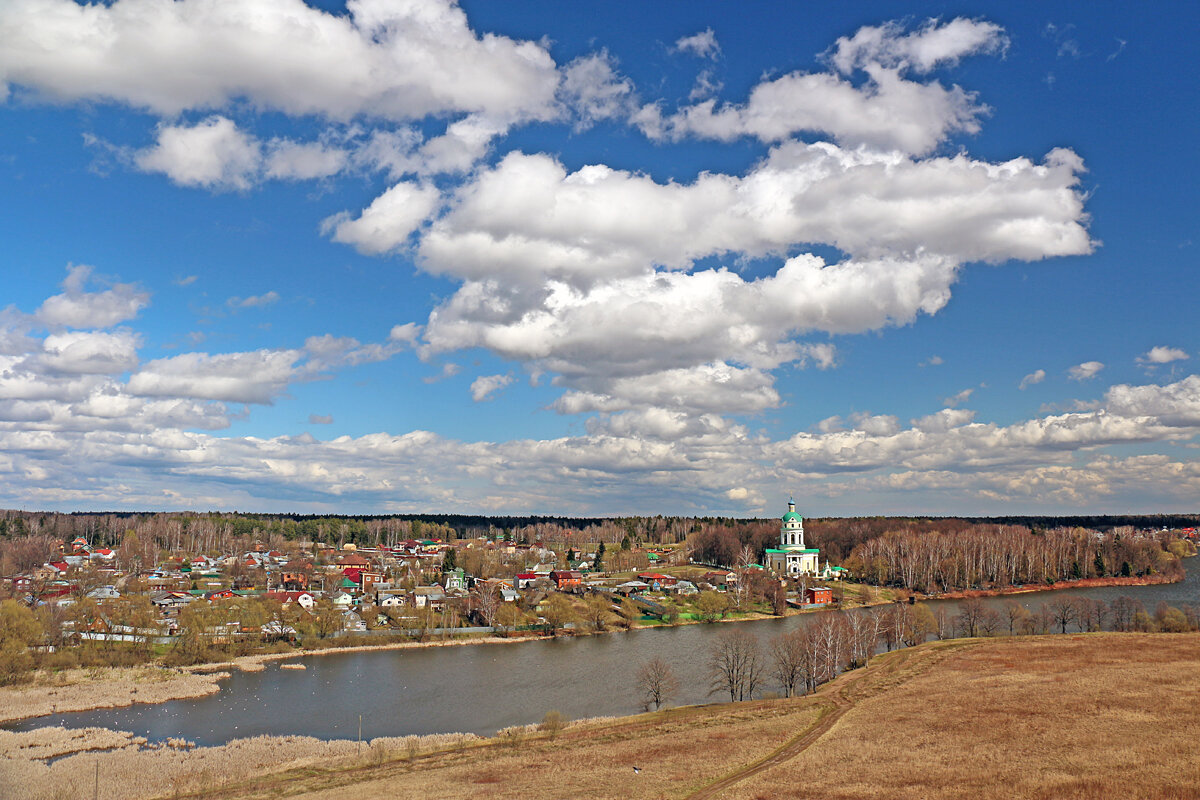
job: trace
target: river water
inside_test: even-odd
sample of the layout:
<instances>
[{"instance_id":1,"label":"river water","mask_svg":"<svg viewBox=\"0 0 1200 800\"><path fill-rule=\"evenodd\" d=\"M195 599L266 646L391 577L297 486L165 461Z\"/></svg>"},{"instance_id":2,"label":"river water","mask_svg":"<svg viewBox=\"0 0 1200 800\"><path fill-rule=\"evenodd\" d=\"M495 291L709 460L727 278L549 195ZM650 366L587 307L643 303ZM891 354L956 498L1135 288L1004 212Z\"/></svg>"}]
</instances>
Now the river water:
<instances>
[{"instance_id":1,"label":"river water","mask_svg":"<svg viewBox=\"0 0 1200 800\"><path fill-rule=\"evenodd\" d=\"M134 732L156 742L176 736L207 746L249 736L301 734L326 739L355 739L361 717L363 739L455 731L491 735L502 727L539 721L548 710L557 710L570 718L632 714L641 710L635 687L638 666L656 655L671 664L681 688L674 705L724 700L720 693L709 695L705 667L711 637L727 629L725 625L688 625L594 636L493 644L336 654L301 658L307 670L281 670L276 661L259 673L234 672L218 693L204 698L49 716L3 725L10 731L60 724L72 728L94 726ZM1139 600L1151 613L1161 600L1171 605L1200 604L1200 564L1189 563L1188 576L1180 583L1141 587L1102 587L1014 595L1010 597L1032 609L1064 594L1111 601L1124 594ZM764 646L769 638L811 620L810 614L735 624L759 636ZM930 606L944 605L950 616L958 613L956 600L930 601ZM987 604L999 606L1007 597L985 598Z\"/></svg>"}]
</instances>

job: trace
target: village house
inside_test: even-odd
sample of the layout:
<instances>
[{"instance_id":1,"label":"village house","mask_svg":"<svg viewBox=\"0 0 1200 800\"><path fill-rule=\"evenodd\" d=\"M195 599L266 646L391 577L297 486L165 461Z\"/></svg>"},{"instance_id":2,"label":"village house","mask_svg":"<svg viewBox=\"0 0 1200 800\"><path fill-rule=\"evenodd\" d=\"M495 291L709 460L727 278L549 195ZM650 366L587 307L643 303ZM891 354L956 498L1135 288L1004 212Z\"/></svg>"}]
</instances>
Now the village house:
<instances>
[{"instance_id":1,"label":"village house","mask_svg":"<svg viewBox=\"0 0 1200 800\"><path fill-rule=\"evenodd\" d=\"M419 608L429 607L435 610L439 610L444 607L446 598L443 587L437 585L416 587L413 591L413 605Z\"/></svg>"},{"instance_id":2,"label":"village house","mask_svg":"<svg viewBox=\"0 0 1200 800\"><path fill-rule=\"evenodd\" d=\"M305 591L273 591L265 593L264 597L281 602L285 608L295 604L307 611L311 611L315 604L315 598L312 593Z\"/></svg>"},{"instance_id":3,"label":"village house","mask_svg":"<svg viewBox=\"0 0 1200 800\"><path fill-rule=\"evenodd\" d=\"M637 580L647 583L652 591L668 591L674 587L678 581L677 577L656 573L647 572L638 574Z\"/></svg>"},{"instance_id":4,"label":"village house","mask_svg":"<svg viewBox=\"0 0 1200 800\"><path fill-rule=\"evenodd\" d=\"M386 582L386 576L381 572L377 571L373 570L364 570L359 573L358 583L360 591L365 594L373 592L375 587Z\"/></svg>"},{"instance_id":5,"label":"village house","mask_svg":"<svg viewBox=\"0 0 1200 800\"><path fill-rule=\"evenodd\" d=\"M442 580L442 584L447 592L465 590L466 584L465 571L461 568L457 568L443 573Z\"/></svg>"},{"instance_id":6,"label":"village house","mask_svg":"<svg viewBox=\"0 0 1200 800\"><path fill-rule=\"evenodd\" d=\"M582 574L576 570L552 570L548 576L555 586L560 591L570 591L577 590L582 588L583 578Z\"/></svg>"},{"instance_id":7,"label":"village house","mask_svg":"<svg viewBox=\"0 0 1200 800\"><path fill-rule=\"evenodd\" d=\"M711 571L706 573L702 576L701 581L720 591L726 591L731 587L737 585L737 574L731 571Z\"/></svg>"},{"instance_id":8,"label":"village house","mask_svg":"<svg viewBox=\"0 0 1200 800\"><path fill-rule=\"evenodd\" d=\"M309 589L309 582L313 567L312 563L306 560L290 561L282 568L279 579L283 589L289 591L302 591Z\"/></svg>"},{"instance_id":9,"label":"village house","mask_svg":"<svg viewBox=\"0 0 1200 800\"><path fill-rule=\"evenodd\" d=\"M347 569L355 569L359 571L364 571L369 570L372 566L371 562L366 558L354 552L341 556L337 561L337 566L344 571Z\"/></svg>"},{"instance_id":10,"label":"village house","mask_svg":"<svg viewBox=\"0 0 1200 800\"><path fill-rule=\"evenodd\" d=\"M89 555L90 560L106 563L113 561L116 555L115 551L107 548L101 548L92 551Z\"/></svg>"},{"instance_id":11,"label":"village house","mask_svg":"<svg viewBox=\"0 0 1200 800\"><path fill-rule=\"evenodd\" d=\"M376 605L385 608L398 608L405 605L407 593L402 590L387 590L376 593Z\"/></svg>"}]
</instances>

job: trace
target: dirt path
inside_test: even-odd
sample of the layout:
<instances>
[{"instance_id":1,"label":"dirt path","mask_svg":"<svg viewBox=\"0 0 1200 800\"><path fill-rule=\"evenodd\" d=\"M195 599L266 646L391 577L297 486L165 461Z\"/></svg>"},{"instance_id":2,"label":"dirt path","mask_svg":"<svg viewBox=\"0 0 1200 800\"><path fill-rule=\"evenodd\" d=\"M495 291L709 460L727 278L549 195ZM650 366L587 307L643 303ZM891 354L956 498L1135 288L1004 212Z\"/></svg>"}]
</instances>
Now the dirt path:
<instances>
[{"instance_id":1,"label":"dirt path","mask_svg":"<svg viewBox=\"0 0 1200 800\"><path fill-rule=\"evenodd\" d=\"M877 659L873 666L847 674L845 678L829 686L830 692L821 699L822 713L816 722L796 737L769 755L719 779L688 796L688 800L706 800L719 797L725 790L738 783L794 758L816 742L859 702L925 671L948 653L949 646L924 651L905 649Z\"/></svg>"}]
</instances>

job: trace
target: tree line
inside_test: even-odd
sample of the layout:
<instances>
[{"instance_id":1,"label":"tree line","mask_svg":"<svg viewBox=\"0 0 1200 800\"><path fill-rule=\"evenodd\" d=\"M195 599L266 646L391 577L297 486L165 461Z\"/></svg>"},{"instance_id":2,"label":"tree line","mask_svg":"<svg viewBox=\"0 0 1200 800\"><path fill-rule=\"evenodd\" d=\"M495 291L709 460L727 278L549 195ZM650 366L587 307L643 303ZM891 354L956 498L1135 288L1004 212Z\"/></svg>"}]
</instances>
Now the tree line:
<instances>
[{"instance_id":1,"label":"tree line","mask_svg":"<svg viewBox=\"0 0 1200 800\"><path fill-rule=\"evenodd\" d=\"M1186 542L1164 535L1136 535L1130 530L1105 533L1079 528L1059 528L1036 532L1020 526L976 524L961 530L906 532L889 532L858 545L844 563L860 581L926 593L971 589L1050 584L1060 581L1112 576L1183 575L1179 559L1193 549Z\"/></svg>"}]
</instances>

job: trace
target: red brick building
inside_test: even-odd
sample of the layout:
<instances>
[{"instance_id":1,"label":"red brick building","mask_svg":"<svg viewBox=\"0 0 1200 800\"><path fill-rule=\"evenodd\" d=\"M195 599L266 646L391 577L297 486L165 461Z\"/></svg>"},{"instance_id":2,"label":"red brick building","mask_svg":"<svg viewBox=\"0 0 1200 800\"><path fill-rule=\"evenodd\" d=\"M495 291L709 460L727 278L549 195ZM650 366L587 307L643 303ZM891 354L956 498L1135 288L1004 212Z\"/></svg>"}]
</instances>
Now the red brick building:
<instances>
[{"instance_id":1,"label":"red brick building","mask_svg":"<svg viewBox=\"0 0 1200 800\"><path fill-rule=\"evenodd\" d=\"M582 573L575 570L553 570L550 574L550 580L554 582L556 587L560 591L565 591L570 589L582 587Z\"/></svg>"},{"instance_id":2,"label":"red brick building","mask_svg":"<svg viewBox=\"0 0 1200 800\"><path fill-rule=\"evenodd\" d=\"M811 587L804 590L804 602L811 604L828 604L832 602L832 589L827 587Z\"/></svg>"}]
</instances>

